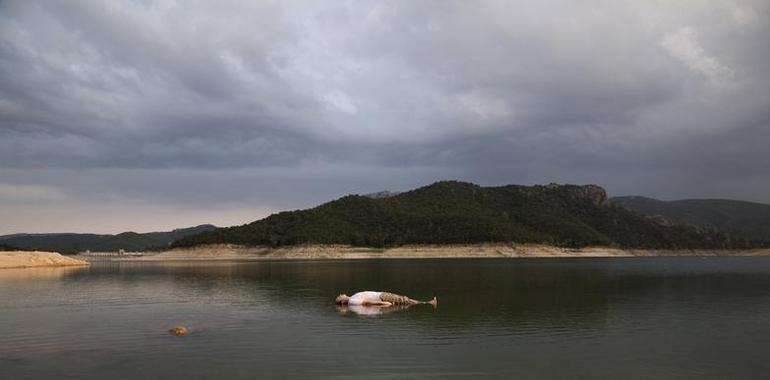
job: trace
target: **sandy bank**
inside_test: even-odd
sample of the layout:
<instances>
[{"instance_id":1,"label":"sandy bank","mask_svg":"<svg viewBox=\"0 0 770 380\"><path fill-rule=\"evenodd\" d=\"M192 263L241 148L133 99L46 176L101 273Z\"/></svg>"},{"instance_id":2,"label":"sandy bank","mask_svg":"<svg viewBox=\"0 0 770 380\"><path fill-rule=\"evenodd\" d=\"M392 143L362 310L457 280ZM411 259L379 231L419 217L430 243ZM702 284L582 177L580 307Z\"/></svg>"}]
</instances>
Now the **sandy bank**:
<instances>
[{"instance_id":1,"label":"sandy bank","mask_svg":"<svg viewBox=\"0 0 770 380\"><path fill-rule=\"evenodd\" d=\"M86 261L70 257L64 256L54 252L32 251L8 251L6 252L0 252L0 269L21 268L53 267L72 266L84 266L91 265Z\"/></svg>"},{"instance_id":2,"label":"sandy bank","mask_svg":"<svg viewBox=\"0 0 770 380\"><path fill-rule=\"evenodd\" d=\"M114 258L114 260L147 261L195 260L275 260L354 259L395 259L418 258L525 258L548 257L560 258L573 257L631 257L654 256L770 256L770 249L758 250L627 250L605 247L589 247L578 249L572 249L541 245L483 244L477 245L461 245L439 246L426 245L385 248L372 248L335 245L310 245L274 248L270 247L248 247L232 245L213 245L165 251L158 254L134 258Z\"/></svg>"}]
</instances>

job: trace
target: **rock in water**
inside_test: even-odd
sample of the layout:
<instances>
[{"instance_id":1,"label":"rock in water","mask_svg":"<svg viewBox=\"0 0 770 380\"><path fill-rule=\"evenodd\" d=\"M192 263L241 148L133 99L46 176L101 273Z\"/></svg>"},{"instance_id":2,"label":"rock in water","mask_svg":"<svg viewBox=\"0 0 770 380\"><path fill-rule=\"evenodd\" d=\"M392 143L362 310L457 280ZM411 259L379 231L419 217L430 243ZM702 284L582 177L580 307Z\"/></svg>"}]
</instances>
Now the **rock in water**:
<instances>
[{"instance_id":1,"label":"rock in water","mask_svg":"<svg viewBox=\"0 0 770 380\"><path fill-rule=\"evenodd\" d=\"M182 336L187 335L189 331L186 327L182 326L175 326L170 329L169 328L169 333L176 336Z\"/></svg>"}]
</instances>

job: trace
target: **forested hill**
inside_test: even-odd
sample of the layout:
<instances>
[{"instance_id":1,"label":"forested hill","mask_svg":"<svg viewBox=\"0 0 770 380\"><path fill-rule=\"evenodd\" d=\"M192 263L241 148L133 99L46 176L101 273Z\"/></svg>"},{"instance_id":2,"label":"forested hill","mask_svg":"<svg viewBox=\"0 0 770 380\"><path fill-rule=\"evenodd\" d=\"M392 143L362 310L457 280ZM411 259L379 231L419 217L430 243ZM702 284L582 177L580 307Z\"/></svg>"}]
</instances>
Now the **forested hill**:
<instances>
[{"instance_id":1,"label":"forested hill","mask_svg":"<svg viewBox=\"0 0 770 380\"><path fill-rule=\"evenodd\" d=\"M572 247L595 245L648 248L722 248L730 245L727 236L715 230L668 222L643 216L633 211L608 203L605 190L595 185L582 186L568 185L483 187L470 183L447 181L386 197L350 195L311 209L278 213L246 225L218 229L184 238L172 244L179 247L221 243L248 245L343 244L365 246L394 246L408 244L458 244L495 242L541 243Z\"/></svg>"},{"instance_id":2,"label":"forested hill","mask_svg":"<svg viewBox=\"0 0 770 380\"><path fill-rule=\"evenodd\" d=\"M653 216L659 215L671 220L698 225L714 227L733 236L751 241L755 244L770 244L770 205L760 203L721 199L691 199L671 201L664 201L639 196L613 197L610 202L636 211L646 215Z\"/></svg>"},{"instance_id":3,"label":"forested hill","mask_svg":"<svg viewBox=\"0 0 770 380\"><path fill-rule=\"evenodd\" d=\"M176 229L172 231L143 233L127 232L114 235L87 234L77 233L24 234L0 236L0 245L10 247L27 250L37 250L52 251L69 254L81 252L88 250L95 251L117 251L121 249L128 251L142 251L155 248L166 248L172 242L183 237L215 229L215 226L207 224L188 228Z\"/></svg>"},{"instance_id":4,"label":"forested hill","mask_svg":"<svg viewBox=\"0 0 770 380\"><path fill-rule=\"evenodd\" d=\"M0 244L0 252L5 251L14 251L21 250L20 248L5 244Z\"/></svg>"}]
</instances>

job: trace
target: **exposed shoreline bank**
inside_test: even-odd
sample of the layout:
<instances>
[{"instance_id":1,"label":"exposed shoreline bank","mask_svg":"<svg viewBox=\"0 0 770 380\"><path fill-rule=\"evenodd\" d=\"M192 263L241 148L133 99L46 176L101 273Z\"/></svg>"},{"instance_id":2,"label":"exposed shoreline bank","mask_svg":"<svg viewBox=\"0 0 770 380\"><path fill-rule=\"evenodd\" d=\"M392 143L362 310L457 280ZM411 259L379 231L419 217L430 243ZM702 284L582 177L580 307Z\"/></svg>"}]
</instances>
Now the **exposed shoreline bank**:
<instances>
[{"instance_id":1,"label":"exposed shoreline bank","mask_svg":"<svg viewBox=\"0 0 770 380\"><path fill-rule=\"evenodd\" d=\"M76 257L86 260L155 261L248 260L312 260L335 259L408 259L431 258L558 258L581 257L659 257L684 256L770 256L770 249L732 250L659 250L625 249L606 247L588 247L576 249L550 246L525 244L521 245L507 244L478 244L474 245L419 245L383 248L356 247L339 245L307 245L283 247L249 247L233 245L213 245L188 248L179 248L139 257L89 257L81 255Z\"/></svg>"},{"instance_id":2,"label":"exposed shoreline bank","mask_svg":"<svg viewBox=\"0 0 770 380\"><path fill-rule=\"evenodd\" d=\"M61 267L84 266L91 265L88 261L68 256L65 256L55 252L35 251L4 251L0 253L0 270L5 269L39 268L52 267Z\"/></svg>"}]
</instances>

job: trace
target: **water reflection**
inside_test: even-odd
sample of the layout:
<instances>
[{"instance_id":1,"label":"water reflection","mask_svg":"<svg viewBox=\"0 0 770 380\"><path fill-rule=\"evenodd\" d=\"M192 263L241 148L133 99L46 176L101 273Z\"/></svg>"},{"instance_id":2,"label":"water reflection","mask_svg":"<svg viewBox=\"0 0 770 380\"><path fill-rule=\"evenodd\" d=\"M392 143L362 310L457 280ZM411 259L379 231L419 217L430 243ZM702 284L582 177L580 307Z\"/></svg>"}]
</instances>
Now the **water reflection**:
<instances>
[{"instance_id":1,"label":"water reflection","mask_svg":"<svg viewBox=\"0 0 770 380\"><path fill-rule=\"evenodd\" d=\"M220 262L202 263L125 263L93 266L91 272L81 275L89 281L114 281L117 272L124 290L143 291L142 299L178 295L168 301L179 300L186 293L206 302L244 305L269 305L274 308L322 314L328 312L329 304L336 295L349 289L385 289L400 294L408 294L417 299L430 299L434 294L441 300L441 318L426 321L420 313L404 313L399 318L410 323L451 326L455 328L464 328L481 323L503 322L511 327L529 324L584 327L605 323L610 293L607 288L608 267L604 265L583 265L579 262L563 263L556 262L479 260L434 261L384 260L380 261L271 262L245 263ZM356 314L378 315L399 309L384 310L368 309Z\"/></svg>"},{"instance_id":2,"label":"water reflection","mask_svg":"<svg viewBox=\"0 0 770 380\"><path fill-rule=\"evenodd\" d=\"M489 377L512 378L646 378L675 377L746 378L770 371L770 364L763 357L770 340L770 259L540 260L404 260L382 261L151 263L98 263L89 268L57 268L0 278L0 368L4 378L53 378L64 372L73 378L239 378L268 377L359 378ZM440 308L423 305L408 307L334 306L334 296L349 289L383 289L425 300L437 295ZM182 340L168 335L168 328L177 325L187 326L192 332Z\"/></svg>"},{"instance_id":3,"label":"water reflection","mask_svg":"<svg viewBox=\"0 0 770 380\"><path fill-rule=\"evenodd\" d=\"M89 268L86 266L71 266L67 267L45 267L23 268L1 269L0 272L0 281L5 281L9 282L14 281L47 280L60 280L73 275L79 272L87 272Z\"/></svg>"},{"instance_id":4,"label":"water reflection","mask_svg":"<svg viewBox=\"0 0 770 380\"><path fill-rule=\"evenodd\" d=\"M357 315L368 316L373 316L391 313L395 312L404 311L416 305L395 305L389 306L367 305L337 305L337 309L341 315L349 314L349 312Z\"/></svg>"}]
</instances>

